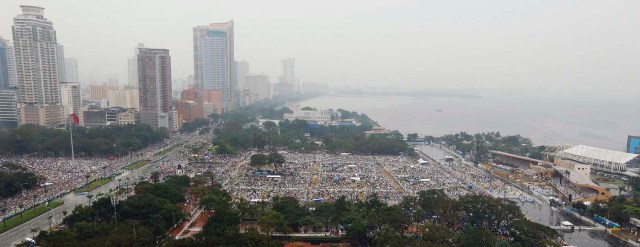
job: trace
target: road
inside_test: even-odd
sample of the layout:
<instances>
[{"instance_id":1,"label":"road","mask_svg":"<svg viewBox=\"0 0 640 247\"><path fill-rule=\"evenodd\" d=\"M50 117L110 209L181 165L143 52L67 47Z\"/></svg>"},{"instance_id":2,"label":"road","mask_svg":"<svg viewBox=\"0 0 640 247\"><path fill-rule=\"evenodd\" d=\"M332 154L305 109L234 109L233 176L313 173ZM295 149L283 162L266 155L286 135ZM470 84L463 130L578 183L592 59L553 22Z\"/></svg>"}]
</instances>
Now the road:
<instances>
[{"instance_id":1,"label":"road","mask_svg":"<svg viewBox=\"0 0 640 247\"><path fill-rule=\"evenodd\" d=\"M616 246L616 247L631 246L625 242L620 240L605 233L605 231L598 227L595 228L599 230L578 230L578 228L573 232L558 230L558 232L563 238L567 242L576 246L585 247ZM551 207L547 201L543 201L540 203L523 203L518 200L514 200L521 210L529 220L548 226L558 226L563 221L567 220L574 223L581 222L562 213L557 209ZM451 151L445 150L436 145L418 145L419 150L433 160L443 160L447 156L459 156Z\"/></svg>"},{"instance_id":2,"label":"road","mask_svg":"<svg viewBox=\"0 0 640 247\"><path fill-rule=\"evenodd\" d=\"M9 246L14 246L25 240L25 238L32 237L31 229L36 229L40 230L47 229L52 225L54 226L60 223L64 216L62 212L67 211L69 215L76 206L89 203L89 198L85 195L77 195L73 192L66 195L61 198L64 204L54 209L4 233L0 235L0 243L9 243ZM145 173L158 164L157 160L134 171L127 171L116 177L110 182L98 188L89 194L96 195L102 193L106 194L113 190L115 191L119 184L123 185L125 180L126 182L128 177L130 181L135 181L138 176ZM50 223L49 217L53 216Z\"/></svg>"}]
</instances>

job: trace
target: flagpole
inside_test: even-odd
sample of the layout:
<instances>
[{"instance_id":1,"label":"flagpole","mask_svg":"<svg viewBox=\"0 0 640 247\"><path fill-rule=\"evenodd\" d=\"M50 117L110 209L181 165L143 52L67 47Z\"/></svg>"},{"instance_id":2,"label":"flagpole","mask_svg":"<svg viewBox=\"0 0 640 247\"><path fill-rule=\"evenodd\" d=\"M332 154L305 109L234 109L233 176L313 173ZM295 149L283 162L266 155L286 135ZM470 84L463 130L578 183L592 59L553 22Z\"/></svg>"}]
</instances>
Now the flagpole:
<instances>
[{"instance_id":1,"label":"flagpole","mask_svg":"<svg viewBox=\"0 0 640 247\"><path fill-rule=\"evenodd\" d=\"M73 130L72 132L73 127L73 123L74 123L75 123L75 119L74 121L72 124L69 120L70 124L70 139L72 155L72 161L75 161L74 147L73 142ZM70 116L68 116L67 119L70 120Z\"/></svg>"}]
</instances>

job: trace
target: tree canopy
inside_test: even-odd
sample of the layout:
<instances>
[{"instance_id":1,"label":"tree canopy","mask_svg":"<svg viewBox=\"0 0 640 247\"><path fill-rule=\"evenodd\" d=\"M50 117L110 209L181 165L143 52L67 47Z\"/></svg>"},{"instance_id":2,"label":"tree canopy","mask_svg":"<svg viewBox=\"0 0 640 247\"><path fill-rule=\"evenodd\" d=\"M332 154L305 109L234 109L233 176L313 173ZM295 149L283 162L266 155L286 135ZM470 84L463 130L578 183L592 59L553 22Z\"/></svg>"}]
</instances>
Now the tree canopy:
<instances>
[{"instance_id":1,"label":"tree canopy","mask_svg":"<svg viewBox=\"0 0 640 247\"><path fill-rule=\"evenodd\" d=\"M169 137L169 131L165 128L153 129L147 125L138 124L121 126L112 125L101 128L86 128L79 126L74 126L73 133L75 153L80 156L126 155L130 151L136 151L161 141ZM53 129L40 126L27 124L15 129L0 131L0 154L9 155L37 154L51 156L71 156L70 132L66 130Z\"/></svg>"}]
</instances>

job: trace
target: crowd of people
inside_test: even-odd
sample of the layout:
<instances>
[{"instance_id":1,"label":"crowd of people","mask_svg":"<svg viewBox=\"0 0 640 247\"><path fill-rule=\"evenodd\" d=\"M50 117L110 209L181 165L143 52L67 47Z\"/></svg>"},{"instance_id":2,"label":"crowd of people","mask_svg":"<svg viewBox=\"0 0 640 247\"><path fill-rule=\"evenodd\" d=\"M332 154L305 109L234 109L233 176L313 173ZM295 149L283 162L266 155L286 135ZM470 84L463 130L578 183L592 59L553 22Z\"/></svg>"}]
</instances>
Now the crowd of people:
<instances>
[{"instance_id":1,"label":"crowd of people","mask_svg":"<svg viewBox=\"0 0 640 247\"><path fill-rule=\"evenodd\" d=\"M292 196L303 201L312 201L334 200L342 196L351 199L363 199L375 193L383 200L391 204L400 202L403 196L414 195L419 191L436 189L445 191L450 197L455 198L469 194L479 194L531 201L531 198L516 188L494 177L485 171L472 165L460 161L448 162L441 160L428 164L420 164L405 156L361 155L314 153L284 153L286 162L277 168L270 165L263 167L252 167L245 163L239 162L239 171L231 178L231 182L225 186L236 199L243 198L250 201L269 200L276 196Z\"/></svg>"},{"instance_id":2,"label":"crowd of people","mask_svg":"<svg viewBox=\"0 0 640 247\"><path fill-rule=\"evenodd\" d=\"M161 143L157 143L142 150L120 157L88 157L80 156L73 159L69 157L43 157L35 154L31 155L8 157L0 157L0 163L11 162L21 165L30 171L42 176L43 178L38 185L34 185L32 189L26 189L13 197L3 199L0 205L3 209L0 214L3 218L11 216L24 210L53 199L61 197L97 179L115 176L121 172L124 167L139 160L153 160L160 151L194 137L195 134L184 134L177 135ZM170 156L169 160L178 159L181 155Z\"/></svg>"}]
</instances>

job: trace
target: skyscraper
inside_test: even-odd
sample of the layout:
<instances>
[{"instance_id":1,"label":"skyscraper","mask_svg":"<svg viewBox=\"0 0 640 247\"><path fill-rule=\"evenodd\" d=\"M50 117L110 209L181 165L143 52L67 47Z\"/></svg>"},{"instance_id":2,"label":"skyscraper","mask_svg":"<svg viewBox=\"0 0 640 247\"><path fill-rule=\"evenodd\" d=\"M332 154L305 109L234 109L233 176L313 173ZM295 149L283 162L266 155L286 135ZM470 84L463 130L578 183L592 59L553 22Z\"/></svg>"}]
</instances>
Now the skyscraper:
<instances>
[{"instance_id":1,"label":"skyscraper","mask_svg":"<svg viewBox=\"0 0 640 247\"><path fill-rule=\"evenodd\" d=\"M293 91L297 93L301 93L302 92L302 88L300 82L296 77L295 66L295 58L287 58L281 60L281 72L280 83L290 84L289 85L289 87L291 87Z\"/></svg>"},{"instance_id":2,"label":"skyscraper","mask_svg":"<svg viewBox=\"0 0 640 247\"><path fill-rule=\"evenodd\" d=\"M296 78L295 71L295 58L287 58L281 60L281 81L286 81L288 82Z\"/></svg>"},{"instance_id":3,"label":"skyscraper","mask_svg":"<svg viewBox=\"0 0 640 247\"><path fill-rule=\"evenodd\" d=\"M128 83L129 87L134 88L138 88L138 65L137 61L138 49L140 48L144 48L144 44L142 43L138 43L138 44L134 49L134 56L128 59Z\"/></svg>"},{"instance_id":4,"label":"skyscraper","mask_svg":"<svg viewBox=\"0 0 640 247\"><path fill-rule=\"evenodd\" d=\"M17 77L15 59L15 54L14 49L9 40L6 40L0 37L0 89L5 88L13 88L17 87Z\"/></svg>"},{"instance_id":5,"label":"skyscraper","mask_svg":"<svg viewBox=\"0 0 640 247\"><path fill-rule=\"evenodd\" d=\"M77 59L75 58L65 58L65 77L66 77L65 81L68 82L79 82L78 68Z\"/></svg>"},{"instance_id":6,"label":"skyscraper","mask_svg":"<svg viewBox=\"0 0 640 247\"><path fill-rule=\"evenodd\" d=\"M250 97L249 104L266 99L271 99L271 83L268 76L264 74L252 74L246 76L246 84L245 88L250 90Z\"/></svg>"},{"instance_id":7,"label":"skyscraper","mask_svg":"<svg viewBox=\"0 0 640 247\"><path fill-rule=\"evenodd\" d=\"M250 74L250 66L248 62L243 60L242 61L236 62L236 80L238 85L237 89L244 89L247 87L245 82L246 80L245 76L249 74Z\"/></svg>"},{"instance_id":8,"label":"skyscraper","mask_svg":"<svg viewBox=\"0 0 640 247\"><path fill-rule=\"evenodd\" d=\"M15 54L15 50L13 46L11 45L9 40L6 40L6 47L5 45L6 53L6 57L8 73L9 83L9 87L12 88L17 88L18 86L18 81L17 68Z\"/></svg>"},{"instance_id":9,"label":"skyscraper","mask_svg":"<svg viewBox=\"0 0 640 247\"><path fill-rule=\"evenodd\" d=\"M172 99L171 58L169 54L169 50L163 49L158 49L140 48L137 55L140 116L141 123L149 125L154 128L165 127L171 131L173 127L172 111Z\"/></svg>"},{"instance_id":10,"label":"skyscraper","mask_svg":"<svg viewBox=\"0 0 640 247\"><path fill-rule=\"evenodd\" d=\"M8 42L1 37L0 38L0 89L4 89L9 88L10 84L9 79L9 61L7 57L7 53L13 51L9 50L8 52Z\"/></svg>"},{"instance_id":11,"label":"skyscraper","mask_svg":"<svg viewBox=\"0 0 640 247\"><path fill-rule=\"evenodd\" d=\"M58 77L58 82L62 82L66 81L66 74L65 63L64 46L60 44L57 44L56 49L56 54Z\"/></svg>"},{"instance_id":12,"label":"skyscraper","mask_svg":"<svg viewBox=\"0 0 640 247\"><path fill-rule=\"evenodd\" d=\"M18 116L16 104L17 104L16 99L16 89L0 89L0 129L11 128L16 128L18 125Z\"/></svg>"},{"instance_id":13,"label":"skyscraper","mask_svg":"<svg viewBox=\"0 0 640 247\"><path fill-rule=\"evenodd\" d=\"M14 24L12 28L18 78L19 96L18 104L20 124L25 124L29 123L52 127L62 122L61 118L63 113L60 103L60 97L57 56L56 49L57 45L56 34L52 22L43 17L43 7L21 5L22 13L14 18Z\"/></svg>"},{"instance_id":14,"label":"skyscraper","mask_svg":"<svg viewBox=\"0 0 640 247\"><path fill-rule=\"evenodd\" d=\"M80 110L81 103L80 84L76 82L65 82L60 84L61 99L61 103L63 107L64 116L67 116L73 113L79 114Z\"/></svg>"},{"instance_id":15,"label":"skyscraper","mask_svg":"<svg viewBox=\"0 0 640 247\"><path fill-rule=\"evenodd\" d=\"M233 21L229 21L224 23L213 23L207 26L193 27L194 60L194 67L195 85L197 89L214 90L221 91L223 96L224 111L230 110L234 106L233 93L235 89L234 64L234 36Z\"/></svg>"}]
</instances>

